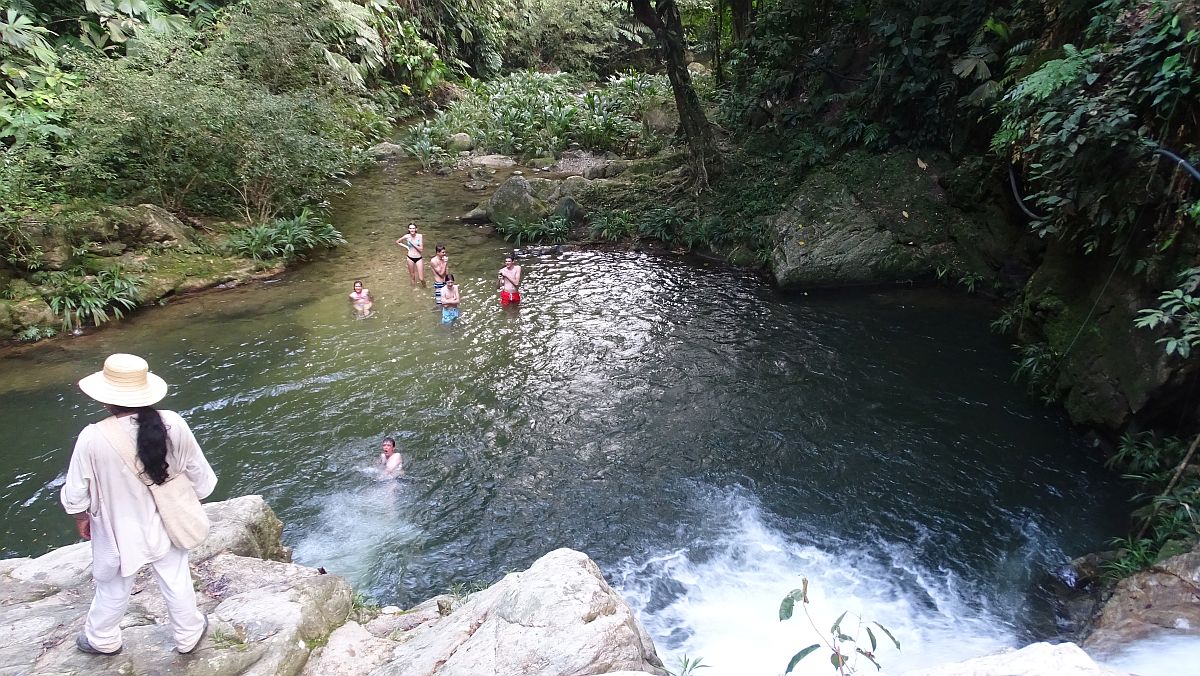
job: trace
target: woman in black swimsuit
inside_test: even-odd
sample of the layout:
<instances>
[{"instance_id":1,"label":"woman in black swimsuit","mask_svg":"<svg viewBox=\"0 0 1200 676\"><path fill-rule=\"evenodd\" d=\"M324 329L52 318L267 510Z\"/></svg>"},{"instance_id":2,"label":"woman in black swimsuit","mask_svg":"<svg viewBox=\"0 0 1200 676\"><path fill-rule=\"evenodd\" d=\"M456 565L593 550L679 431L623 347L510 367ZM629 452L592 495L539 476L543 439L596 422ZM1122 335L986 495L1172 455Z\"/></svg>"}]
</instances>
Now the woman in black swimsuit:
<instances>
[{"instance_id":1,"label":"woman in black swimsuit","mask_svg":"<svg viewBox=\"0 0 1200 676\"><path fill-rule=\"evenodd\" d=\"M407 250L407 266L412 282L420 282L423 287L425 284L423 262L423 236L417 232L417 225L410 222L407 227L409 232L396 241L397 245L405 246Z\"/></svg>"}]
</instances>

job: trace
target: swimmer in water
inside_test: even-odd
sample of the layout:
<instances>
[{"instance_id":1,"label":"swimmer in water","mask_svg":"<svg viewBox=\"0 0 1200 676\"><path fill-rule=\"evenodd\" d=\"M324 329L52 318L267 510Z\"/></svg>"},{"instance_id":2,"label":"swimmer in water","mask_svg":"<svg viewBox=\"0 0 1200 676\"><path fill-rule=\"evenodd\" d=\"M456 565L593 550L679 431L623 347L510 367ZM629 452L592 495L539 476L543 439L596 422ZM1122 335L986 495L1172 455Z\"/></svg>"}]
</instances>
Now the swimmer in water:
<instances>
[{"instance_id":1,"label":"swimmer in water","mask_svg":"<svg viewBox=\"0 0 1200 676\"><path fill-rule=\"evenodd\" d=\"M402 476L404 473L400 453L395 450L395 440L391 437L386 437L383 441L381 445L382 452L380 456L380 461L384 468L384 471L393 476Z\"/></svg>"},{"instance_id":2,"label":"swimmer in water","mask_svg":"<svg viewBox=\"0 0 1200 676\"><path fill-rule=\"evenodd\" d=\"M366 316L370 313L373 303L369 290L363 287L363 283L357 279L353 284L353 291L349 294L349 298L352 303L357 315L361 318Z\"/></svg>"}]
</instances>

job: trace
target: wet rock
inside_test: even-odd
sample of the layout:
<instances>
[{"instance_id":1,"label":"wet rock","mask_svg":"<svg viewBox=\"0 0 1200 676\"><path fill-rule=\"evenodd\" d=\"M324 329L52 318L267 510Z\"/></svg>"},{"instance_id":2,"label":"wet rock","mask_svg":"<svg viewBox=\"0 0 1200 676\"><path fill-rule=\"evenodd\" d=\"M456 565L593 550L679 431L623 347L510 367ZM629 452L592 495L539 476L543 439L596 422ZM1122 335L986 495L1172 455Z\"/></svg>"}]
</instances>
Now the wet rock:
<instances>
[{"instance_id":1,"label":"wet rock","mask_svg":"<svg viewBox=\"0 0 1200 676\"><path fill-rule=\"evenodd\" d=\"M465 222L476 223L488 223L491 219L488 209L486 207L481 205L474 208L462 216L461 220Z\"/></svg>"},{"instance_id":2,"label":"wet rock","mask_svg":"<svg viewBox=\"0 0 1200 676\"><path fill-rule=\"evenodd\" d=\"M1196 546L1192 551L1166 559L1151 568L1121 580L1115 587L1112 595L1103 606L1084 645L1090 650L1098 652L1111 652L1131 642L1166 633L1179 635L1200 636L1200 544Z\"/></svg>"},{"instance_id":3,"label":"wet rock","mask_svg":"<svg viewBox=\"0 0 1200 676\"><path fill-rule=\"evenodd\" d=\"M464 188L473 191L483 191L490 187L490 182L481 180L472 180L464 183Z\"/></svg>"},{"instance_id":4,"label":"wet rock","mask_svg":"<svg viewBox=\"0 0 1200 676\"><path fill-rule=\"evenodd\" d=\"M455 152L472 150L476 144L473 139L468 133L460 132L450 136L449 143L449 150Z\"/></svg>"},{"instance_id":5,"label":"wet rock","mask_svg":"<svg viewBox=\"0 0 1200 676\"><path fill-rule=\"evenodd\" d=\"M556 163L556 159L553 157L537 157L531 159L526 163L530 168L537 169L547 169L551 167Z\"/></svg>"}]
</instances>

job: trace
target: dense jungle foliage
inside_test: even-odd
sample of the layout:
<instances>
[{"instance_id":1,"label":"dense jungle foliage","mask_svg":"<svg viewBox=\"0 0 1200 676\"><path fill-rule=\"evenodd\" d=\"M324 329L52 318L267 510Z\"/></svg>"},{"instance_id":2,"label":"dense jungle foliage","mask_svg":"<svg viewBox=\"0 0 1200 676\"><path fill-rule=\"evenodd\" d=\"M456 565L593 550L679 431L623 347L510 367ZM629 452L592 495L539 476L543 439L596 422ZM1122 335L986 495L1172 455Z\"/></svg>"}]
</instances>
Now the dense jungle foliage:
<instances>
[{"instance_id":1,"label":"dense jungle foliage","mask_svg":"<svg viewBox=\"0 0 1200 676\"><path fill-rule=\"evenodd\" d=\"M224 250L258 260L292 257L340 238L318 213L323 202L364 161L369 144L391 135L395 119L427 113L397 140L427 167L453 165L452 136L465 132L480 149L530 158L556 156L572 146L645 159L628 186L592 197L590 233L599 240L655 239L683 249L718 251L735 262L766 266L777 241L768 220L813 170L860 152L884 155L907 148L970 169L967 199L1001 203L1039 253L1075 257L1102 280L1130 279L1151 292L1133 330L1152 331L1172 360L1192 360L1200 343L1200 174L1187 169L1200 161L1200 11L1195 0L983 0L661 0L654 4L616 0L87 0L83 2L14 0L0 14L0 276L26 278L69 327L100 322L137 302L137 275L95 263L84 223L105 204L156 203L182 216L238 221ZM1200 482L1190 464L1196 447L1176 437L1199 431L1187 420L1155 429L1132 429L1111 462L1146 487L1145 527L1126 547L1148 561L1200 532L1195 513ZM1062 359L1097 329L1092 311L1063 312L1062 290L1006 286L999 271L973 269L951 260L937 274L1007 297L1008 308L995 325L1022 340L1019 372L1048 400L1059 395ZM701 184L689 174L686 92L698 96L723 158ZM510 226L517 237L562 239L568 226L559 221ZM68 260L46 261L43 235L50 230L72 241ZM1054 310L1070 321L1036 322ZM684 58L702 63L680 72Z\"/></svg>"}]
</instances>

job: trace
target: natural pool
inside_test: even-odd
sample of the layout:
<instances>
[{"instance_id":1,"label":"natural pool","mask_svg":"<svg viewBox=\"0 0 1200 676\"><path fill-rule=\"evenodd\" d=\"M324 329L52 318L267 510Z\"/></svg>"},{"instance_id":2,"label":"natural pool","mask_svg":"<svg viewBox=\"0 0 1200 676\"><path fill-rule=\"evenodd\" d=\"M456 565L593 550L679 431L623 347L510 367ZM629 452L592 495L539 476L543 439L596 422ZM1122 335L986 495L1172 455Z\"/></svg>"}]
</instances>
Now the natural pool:
<instances>
[{"instance_id":1,"label":"natural pool","mask_svg":"<svg viewBox=\"0 0 1200 676\"><path fill-rule=\"evenodd\" d=\"M380 601L406 606L457 585L491 582L561 545L586 551L639 612L669 666L682 654L704 657L707 675L780 673L793 652L813 641L801 620L777 621L779 600L806 575L823 625L847 609L886 625L903 642L903 653L880 649L880 661L891 670L972 656L1055 632L1041 580L1070 557L1098 548L1124 525L1126 495L1058 414L1044 409L1010 381L1012 355L1005 341L987 332L988 306L941 290L899 290L815 296L784 296L753 275L662 254L571 250L525 258L526 302L513 312L496 304L494 282L504 243L443 217L465 211L469 197L454 181L401 168L361 178L333 213L351 244L273 282L202 295L144 313L104 331L0 359L0 426L9 442L0 478L4 510L0 556L30 555L75 540L55 496L76 431L100 413L73 385L113 351L136 351L174 386L165 404L189 419L222 480L215 498L261 492L283 519L298 562L337 572ZM429 290L410 286L395 239L412 218L423 224L427 247L444 242L463 290L464 317L449 329L437 323ZM409 475L403 482L385 480L374 466L382 436L396 435ZM376 297L375 316L357 321L345 300L352 281L361 278ZM828 661L813 657L802 673L827 674Z\"/></svg>"}]
</instances>

